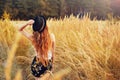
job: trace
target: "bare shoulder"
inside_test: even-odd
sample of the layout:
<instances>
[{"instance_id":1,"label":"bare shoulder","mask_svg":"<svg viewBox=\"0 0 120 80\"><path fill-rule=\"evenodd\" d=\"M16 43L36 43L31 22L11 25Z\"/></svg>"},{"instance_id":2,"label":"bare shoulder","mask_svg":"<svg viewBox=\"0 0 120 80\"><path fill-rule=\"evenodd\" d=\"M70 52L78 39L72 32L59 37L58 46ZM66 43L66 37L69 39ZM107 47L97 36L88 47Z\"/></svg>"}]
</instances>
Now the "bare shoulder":
<instances>
[{"instance_id":1,"label":"bare shoulder","mask_svg":"<svg viewBox=\"0 0 120 80\"><path fill-rule=\"evenodd\" d=\"M55 35L52 33L50 33L50 36L53 42L54 41L55 43Z\"/></svg>"}]
</instances>

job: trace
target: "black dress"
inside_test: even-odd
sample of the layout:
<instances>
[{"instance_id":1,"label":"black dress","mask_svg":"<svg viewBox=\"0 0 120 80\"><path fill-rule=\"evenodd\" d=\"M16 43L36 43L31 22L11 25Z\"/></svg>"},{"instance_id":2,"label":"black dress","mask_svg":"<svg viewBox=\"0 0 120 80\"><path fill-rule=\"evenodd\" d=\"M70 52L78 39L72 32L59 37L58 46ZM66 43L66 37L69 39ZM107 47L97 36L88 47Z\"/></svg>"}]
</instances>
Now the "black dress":
<instances>
[{"instance_id":1,"label":"black dress","mask_svg":"<svg viewBox=\"0 0 120 80\"><path fill-rule=\"evenodd\" d=\"M31 67L31 71L33 75L33 76L38 77L39 77L47 71L47 70L51 70L52 68L52 60L50 60L48 61L48 65L45 67L41 62L37 62L36 57L37 56L35 56L32 62Z\"/></svg>"}]
</instances>

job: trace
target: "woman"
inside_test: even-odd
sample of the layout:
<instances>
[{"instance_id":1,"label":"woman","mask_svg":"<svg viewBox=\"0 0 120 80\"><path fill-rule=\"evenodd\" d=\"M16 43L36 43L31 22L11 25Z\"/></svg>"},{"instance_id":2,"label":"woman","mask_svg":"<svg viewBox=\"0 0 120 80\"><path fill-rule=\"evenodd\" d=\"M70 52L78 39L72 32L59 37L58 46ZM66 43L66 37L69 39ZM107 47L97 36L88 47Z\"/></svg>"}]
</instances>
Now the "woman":
<instances>
[{"instance_id":1,"label":"woman","mask_svg":"<svg viewBox=\"0 0 120 80\"><path fill-rule=\"evenodd\" d=\"M41 77L41 75L48 75L51 74L46 72L53 70L51 69L53 69L54 53L54 49L55 39L54 34L49 34L48 29L48 27L46 25L46 21L44 17L45 16L36 16L34 20L30 20L24 25L19 29L20 32L31 41L35 49L36 55L33 60L31 66L31 70L32 74L36 77L36 80ZM28 25L32 25L33 33L34 34L30 34L28 33L24 30Z\"/></svg>"}]
</instances>

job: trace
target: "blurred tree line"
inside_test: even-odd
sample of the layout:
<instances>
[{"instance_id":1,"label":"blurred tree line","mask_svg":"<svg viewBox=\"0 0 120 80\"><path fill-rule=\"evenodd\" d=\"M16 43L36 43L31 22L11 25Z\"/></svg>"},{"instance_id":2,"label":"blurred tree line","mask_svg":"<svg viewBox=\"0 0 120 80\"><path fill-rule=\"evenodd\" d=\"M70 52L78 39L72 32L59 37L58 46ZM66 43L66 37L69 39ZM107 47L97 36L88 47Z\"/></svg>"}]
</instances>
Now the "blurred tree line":
<instances>
[{"instance_id":1,"label":"blurred tree line","mask_svg":"<svg viewBox=\"0 0 120 80\"><path fill-rule=\"evenodd\" d=\"M57 18L66 16L66 15L68 16L72 14L76 16L77 15L79 14L79 17L81 17L88 13L92 14L91 15L91 18L97 17L95 18L100 19L105 19L107 18L107 14L116 15L116 16L120 16L120 3L114 4L115 5L111 4L115 2L116 1L120 1L118 0L0 0L0 16L2 16L4 12L5 11L10 14L12 19L27 19L32 18L37 15L41 15L39 14L46 16L47 18L49 17L53 17Z\"/></svg>"}]
</instances>

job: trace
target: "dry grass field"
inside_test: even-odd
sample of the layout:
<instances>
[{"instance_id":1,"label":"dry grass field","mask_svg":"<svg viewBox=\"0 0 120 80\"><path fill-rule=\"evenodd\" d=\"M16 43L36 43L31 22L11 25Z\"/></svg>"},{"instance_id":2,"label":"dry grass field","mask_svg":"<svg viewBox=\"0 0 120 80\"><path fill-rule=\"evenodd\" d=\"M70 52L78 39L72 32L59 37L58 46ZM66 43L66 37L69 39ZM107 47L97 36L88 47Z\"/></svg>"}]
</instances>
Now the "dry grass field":
<instances>
[{"instance_id":1,"label":"dry grass field","mask_svg":"<svg viewBox=\"0 0 120 80\"><path fill-rule=\"evenodd\" d=\"M120 21L118 21L114 22L113 20L109 21L110 20L103 21L99 21L95 20L91 21L88 16L86 16L82 19L80 19L71 15L69 18L59 19L61 20L49 19L47 20L47 24L49 28L50 32L54 33L55 35L56 40L55 53L55 64L54 62L55 68L53 74L53 76L54 80L120 80ZM0 20L0 80L34 80L34 78L30 72L30 65L33 58L35 56L33 47L29 41L24 36L20 35L17 29L19 26L25 23L25 21L20 21ZM25 30L31 31L30 27Z\"/></svg>"}]
</instances>

